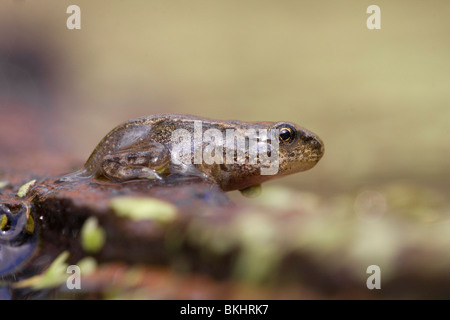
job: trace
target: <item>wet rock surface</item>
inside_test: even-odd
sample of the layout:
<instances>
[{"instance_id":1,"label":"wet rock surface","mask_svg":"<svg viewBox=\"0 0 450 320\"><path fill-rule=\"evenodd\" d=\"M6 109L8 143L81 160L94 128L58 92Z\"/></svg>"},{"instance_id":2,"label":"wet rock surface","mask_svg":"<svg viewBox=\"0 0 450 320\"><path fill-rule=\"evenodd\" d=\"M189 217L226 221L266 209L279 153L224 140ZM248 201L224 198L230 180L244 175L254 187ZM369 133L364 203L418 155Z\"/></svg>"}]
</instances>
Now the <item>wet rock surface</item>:
<instances>
[{"instance_id":1,"label":"wet rock surface","mask_svg":"<svg viewBox=\"0 0 450 320\"><path fill-rule=\"evenodd\" d=\"M11 127L0 127L0 218L0 292L0 296L5 299L102 298L152 298L156 299L201 298L227 299L232 298L448 298L450 294L448 250L450 246L448 220L450 206L445 192L405 182L391 182L354 191L323 195L273 186L265 187L261 196L254 199L233 201L215 185L195 177L170 176L164 181L143 180L121 183L93 180L55 183L58 175L72 171L83 162L57 149L49 140L35 139L32 132L26 132L12 144L10 134ZM82 290L70 290L67 286L67 266L88 264L90 268L82 270ZM366 282L369 276L366 269L372 265L380 266L382 290L368 290ZM12 122L18 115L13 107L1 115ZM34 116L31 112L20 117Z\"/></svg>"},{"instance_id":2,"label":"wet rock surface","mask_svg":"<svg viewBox=\"0 0 450 320\"><path fill-rule=\"evenodd\" d=\"M2 190L1 201L3 208L9 207L20 213L27 205L35 222L33 239L38 245L27 251L28 257L18 255L11 257L20 260L13 273L4 271L2 279L12 298L155 298L288 298L386 298L411 297L440 298L448 296L447 259L441 259L441 268L433 263L446 251L445 236L436 236L436 230L445 228L445 216L440 216L438 212L445 212L446 204L436 193L432 202L426 196L420 206L413 205L419 216L411 218L408 199L394 207L397 192L402 191L404 197L414 198L414 192L425 193L412 187L391 185L356 197L382 196L390 201L391 213L397 211L398 216L379 216L376 208L366 208L363 219L354 219L354 196L348 194L330 198L284 189L270 187L259 201L236 205L216 186L195 178L174 177L163 183L152 181L137 181L122 183L88 180L55 185L53 178L38 179L22 199L17 196L18 185L10 185ZM93 258L97 266L83 277L84 289L79 291L67 291L66 282L40 289L15 284L45 272L62 252L68 252L67 264L78 264L87 257ZM161 204L170 204L175 213L164 219L157 216L120 216L114 204L115 199L126 199L132 201L159 200L154 210ZM93 216L105 234L104 244L94 253L83 247L83 227ZM365 269L376 261L383 271L382 290L369 290L365 284L369 275Z\"/></svg>"}]
</instances>

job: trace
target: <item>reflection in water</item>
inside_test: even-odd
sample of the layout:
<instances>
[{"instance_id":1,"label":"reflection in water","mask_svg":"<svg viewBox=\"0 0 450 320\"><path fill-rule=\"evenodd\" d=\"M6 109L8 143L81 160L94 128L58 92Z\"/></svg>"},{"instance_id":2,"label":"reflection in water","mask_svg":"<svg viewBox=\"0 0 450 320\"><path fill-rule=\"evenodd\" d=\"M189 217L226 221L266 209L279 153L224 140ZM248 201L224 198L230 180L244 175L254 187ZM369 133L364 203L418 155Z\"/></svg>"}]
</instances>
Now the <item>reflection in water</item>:
<instances>
[{"instance_id":1,"label":"reflection in water","mask_svg":"<svg viewBox=\"0 0 450 320\"><path fill-rule=\"evenodd\" d=\"M0 286L0 300L10 300L11 298L11 293L9 288L8 287L4 287Z\"/></svg>"},{"instance_id":2,"label":"reflection in water","mask_svg":"<svg viewBox=\"0 0 450 320\"><path fill-rule=\"evenodd\" d=\"M30 214L30 206L24 203L10 203L4 202L0 204L0 277L4 277L17 271L18 267L30 257L36 247L37 241L37 233L34 227L33 217Z\"/></svg>"}]
</instances>

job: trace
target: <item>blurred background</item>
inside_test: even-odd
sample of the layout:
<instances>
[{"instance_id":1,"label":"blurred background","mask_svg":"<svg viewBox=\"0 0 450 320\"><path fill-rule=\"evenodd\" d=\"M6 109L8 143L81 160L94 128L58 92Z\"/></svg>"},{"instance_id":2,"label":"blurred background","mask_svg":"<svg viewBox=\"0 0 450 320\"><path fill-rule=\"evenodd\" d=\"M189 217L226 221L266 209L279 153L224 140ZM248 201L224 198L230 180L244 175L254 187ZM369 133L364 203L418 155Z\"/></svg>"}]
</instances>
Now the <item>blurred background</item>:
<instances>
[{"instance_id":1,"label":"blurred background","mask_svg":"<svg viewBox=\"0 0 450 320\"><path fill-rule=\"evenodd\" d=\"M72 155L70 166L80 166L105 134L117 124L134 117L159 113L184 113L213 118L249 121L292 121L320 135L325 144L326 154L313 170L267 183L270 188L280 185L325 197L334 196L331 207L338 208L337 202L356 215L413 212L426 217L422 221L447 221L450 211L448 200L450 145L450 2L446 0L416 1L301 1L234 0L220 1L193 0L189 1L107 1L7 0L0 3L0 109L14 110L16 118L0 121L11 148L24 138L39 146L51 145L62 155ZM70 30L66 28L67 6L75 4L81 8L81 30ZM366 8L373 3L381 7L381 30L368 30ZM385 256L397 239L376 237L371 243ZM271 200L282 202L287 193L272 193ZM314 198L303 197L303 206L315 205ZM237 201L248 202L233 191L230 196ZM392 234L388 226L377 235ZM450 246L446 240L436 246ZM43 134L25 134L38 130ZM329 213L330 207L320 210ZM339 216L339 210L330 210Z\"/></svg>"},{"instance_id":2,"label":"blurred background","mask_svg":"<svg viewBox=\"0 0 450 320\"><path fill-rule=\"evenodd\" d=\"M409 1L407 5L401 2L377 1L381 9L381 31L366 28L367 8L373 2L347 1L344 5L332 0L310 1L172 1L168 2L152 1L88 1L64 2L52 0L32 1L2 1L0 9L0 42L3 62L2 96L11 86L36 103L36 95L40 95L42 108L51 109L64 145L82 161L87 158L99 140L114 126L130 118L157 113L186 113L221 119L293 121L317 133L325 142L326 154L314 170L275 182L306 189L333 190L393 179L406 179L429 184L445 184L449 173L450 143L450 47L447 40L450 29L448 1ZM66 7L75 3L81 8L81 30L68 30ZM32 121L40 121L47 115L41 112ZM5 70L14 76L5 79Z\"/></svg>"}]
</instances>

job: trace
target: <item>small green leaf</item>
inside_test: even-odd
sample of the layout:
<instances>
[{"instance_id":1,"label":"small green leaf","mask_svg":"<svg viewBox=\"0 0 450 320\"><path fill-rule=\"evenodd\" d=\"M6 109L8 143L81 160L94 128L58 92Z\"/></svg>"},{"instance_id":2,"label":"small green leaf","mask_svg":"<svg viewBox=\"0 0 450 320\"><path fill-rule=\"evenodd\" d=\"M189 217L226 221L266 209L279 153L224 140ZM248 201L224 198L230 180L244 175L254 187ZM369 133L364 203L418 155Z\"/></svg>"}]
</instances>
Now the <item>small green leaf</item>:
<instances>
[{"instance_id":1,"label":"small green leaf","mask_svg":"<svg viewBox=\"0 0 450 320\"><path fill-rule=\"evenodd\" d=\"M94 272L97 267L97 263L95 259L92 257L86 257L82 259L76 264L80 267L82 275L87 275L92 273L93 272Z\"/></svg>"},{"instance_id":2,"label":"small green leaf","mask_svg":"<svg viewBox=\"0 0 450 320\"><path fill-rule=\"evenodd\" d=\"M140 220L155 220L161 222L169 222L175 219L177 212L177 208L173 205L167 202L152 198L128 197L117 197L110 202L110 206L119 217L127 217L137 221Z\"/></svg>"},{"instance_id":3,"label":"small green leaf","mask_svg":"<svg viewBox=\"0 0 450 320\"><path fill-rule=\"evenodd\" d=\"M98 220L94 217L89 217L85 222L81 230L81 244L83 249L87 252L91 253L95 253L99 251L104 246L106 239L106 233L104 229L98 225Z\"/></svg>"},{"instance_id":4,"label":"small green leaf","mask_svg":"<svg viewBox=\"0 0 450 320\"><path fill-rule=\"evenodd\" d=\"M27 183L21 186L18 191L17 194L17 196L21 198L25 197L29 190L36 182L36 180L32 180Z\"/></svg>"},{"instance_id":5,"label":"small green leaf","mask_svg":"<svg viewBox=\"0 0 450 320\"><path fill-rule=\"evenodd\" d=\"M65 282L67 278L66 272L68 265L66 262L69 256L69 251L64 251L55 259L49 267L44 273L18 282L13 285L16 288L31 287L36 290L40 290L46 288L56 287L59 286Z\"/></svg>"},{"instance_id":6,"label":"small green leaf","mask_svg":"<svg viewBox=\"0 0 450 320\"><path fill-rule=\"evenodd\" d=\"M2 216L1 214L0 221L0 230L4 230L4 229L6 226L8 222L8 219L6 215L4 213Z\"/></svg>"}]
</instances>

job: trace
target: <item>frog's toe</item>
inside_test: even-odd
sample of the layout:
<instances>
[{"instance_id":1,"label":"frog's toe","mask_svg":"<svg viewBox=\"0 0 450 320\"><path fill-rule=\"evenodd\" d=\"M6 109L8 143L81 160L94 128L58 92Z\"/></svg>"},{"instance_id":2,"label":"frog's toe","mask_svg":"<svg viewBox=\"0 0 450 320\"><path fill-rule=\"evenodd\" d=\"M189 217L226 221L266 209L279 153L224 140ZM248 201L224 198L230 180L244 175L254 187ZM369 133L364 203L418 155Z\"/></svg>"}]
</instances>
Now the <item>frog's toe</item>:
<instances>
[{"instance_id":1,"label":"frog's toe","mask_svg":"<svg viewBox=\"0 0 450 320\"><path fill-rule=\"evenodd\" d=\"M140 171L141 173L137 175L137 178L153 180L162 180L163 178L159 171L148 168L141 168Z\"/></svg>"},{"instance_id":2,"label":"frog's toe","mask_svg":"<svg viewBox=\"0 0 450 320\"><path fill-rule=\"evenodd\" d=\"M151 174L144 177L145 178L151 180L161 180L163 179L162 176L161 176L157 173L153 173L155 174Z\"/></svg>"},{"instance_id":3,"label":"frog's toe","mask_svg":"<svg viewBox=\"0 0 450 320\"><path fill-rule=\"evenodd\" d=\"M208 180L209 178L206 174L199 170L193 165L189 164L171 164L169 169L171 174L177 174L185 176L201 177L200 178Z\"/></svg>"},{"instance_id":4,"label":"frog's toe","mask_svg":"<svg viewBox=\"0 0 450 320\"><path fill-rule=\"evenodd\" d=\"M55 183L60 183L69 182L78 181L91 178L91 175L87 175L86 171L82 170L78 170L78 171L68 174L62 176L55 180Z\"/></svg>"}]
</instances>

